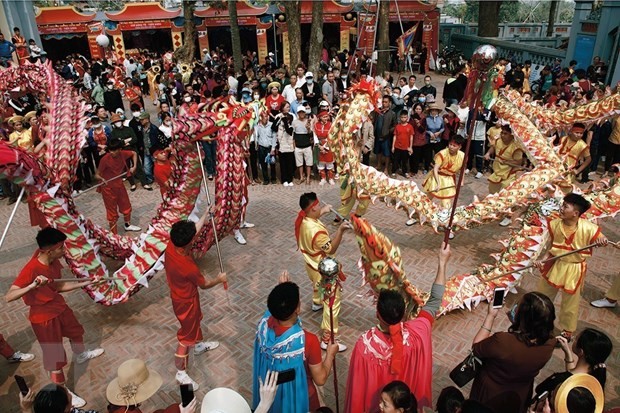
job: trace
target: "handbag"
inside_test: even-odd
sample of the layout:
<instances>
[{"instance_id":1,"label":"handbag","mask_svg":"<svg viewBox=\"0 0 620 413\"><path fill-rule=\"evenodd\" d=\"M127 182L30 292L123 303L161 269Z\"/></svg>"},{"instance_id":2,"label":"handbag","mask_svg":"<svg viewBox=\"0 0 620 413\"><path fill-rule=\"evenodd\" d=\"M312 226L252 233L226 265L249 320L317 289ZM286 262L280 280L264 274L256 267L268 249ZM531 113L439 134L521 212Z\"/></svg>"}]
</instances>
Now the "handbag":
<instances>
[{"instance_id":1,"label":"handbag","mask_svg":"<svg viewBox=\"0 0 620 413\"><path fill-rule=\"evenodd\" d=\"M466 358L460 363L450 372L449 376L456 385L461 388L474 379L475 376L478 369L480 369L482 365L482 361L474 355L473 350L470 350L470 352Z\"/></svg>"}]
</instances>

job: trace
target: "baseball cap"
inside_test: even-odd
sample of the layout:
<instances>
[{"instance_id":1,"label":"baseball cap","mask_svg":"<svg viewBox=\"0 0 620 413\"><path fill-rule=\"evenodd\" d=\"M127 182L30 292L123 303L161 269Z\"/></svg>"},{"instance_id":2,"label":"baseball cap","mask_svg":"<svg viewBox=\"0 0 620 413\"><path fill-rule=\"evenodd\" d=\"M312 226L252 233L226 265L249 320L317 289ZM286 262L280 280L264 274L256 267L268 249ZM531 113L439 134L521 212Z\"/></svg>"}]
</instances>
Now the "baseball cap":
<instances>
[{"instance_id":1,"label":"baseball cap","mask_svg":"<svg viewBox=\"0 0 620 413\"><path fill-rule=\"evenodd\" d=\"M307 73L306 71L305 78L313 78L313 73L309 71Z\"/></svg>"},{"instance_id":2,"label":"baseball cap","mask_svg":"<svg viewBox=\"0 0 620 413\"><path fill-rule=\"evenodd\" d=\"M299 106L297 109L298 114L300 112L308 113L306 112L308 112L306 108L303 106Z\"/></svg>"}]
</instances>

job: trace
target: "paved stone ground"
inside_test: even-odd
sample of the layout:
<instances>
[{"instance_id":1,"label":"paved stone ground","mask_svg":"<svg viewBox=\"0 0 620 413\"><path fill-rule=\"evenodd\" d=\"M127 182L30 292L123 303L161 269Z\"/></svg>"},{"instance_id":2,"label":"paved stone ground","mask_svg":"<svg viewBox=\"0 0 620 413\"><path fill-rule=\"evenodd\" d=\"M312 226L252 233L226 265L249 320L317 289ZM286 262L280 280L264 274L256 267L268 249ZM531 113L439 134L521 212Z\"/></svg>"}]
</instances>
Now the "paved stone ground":
<instances>
[{"instance_id":1,"label":"paved stone ground","mask_svg":"<svg viewBox=\"0 0 620 413\"><path fill-rule=\"evenodd\" d=\"M204 315L203 324L206 339L221 341L218 350L190 359L189 374L202 385L197 394L200 399L211 388L223 386L237 389L246 399L251 400L252 348L256 323L266 308L266 298L282 270L287 269L302 289L302 318L307 329L319 332L320 314L310 312L311 289L303 267L303 260L295 245L293 231L299 194L309 190L316 191L321 199L334 205L339 202L337 187L321 187L315 182L309 186L287 188L277 185L250 187L247 217L257 227L243 231L249 244L241 247L230 235L221 241L224 266L230 278L230 307L222 287L200 292ZM118 365L127 358L140 357L164 377L161 391L143 406L147 412L181 399L175 381L174 355L178 325L171 308L164 275L161 271L152 279L148 288L143 289L126 303L112 307L99 306L80 290L67 294L66 299L86 329L85 340L88 347L102 346L106 351L104 355L84 365L70 365L66 370L69 387L88 400L88 408L105 410L105 386L114 378ZM17 365L0 362L0 412L16 412L18 390L12 376L18 374L24 376L31 387L38 389L48 382L42 367L41 352L27 319L27 310L22 301L7 304L3 300L0 306L0 331L16 349L35 353L37 357L33 362ZM436 254L441 238L426 227L405 227L405 215L383 205L371 206L367 218L402 248L406 273L423 289L430 288L436 269ZM473 311L457 311L437 320L433 329L434 357L434 398L442 388L452 384L447 374L466 354L486 312L486 304ZM375 324L375 310L357 270L356 263L360 255L353 235L348 232L337 255L349 277L345 284L341 322L342 341L351 348L361 333ZM619 309L603 310L590 307L589 301L603 296L617 273L620 263L620 254L615 248L596 251L589 263L589 272L580 309L579 329L591 326L605 330L612 338L616 350L620 345ZM483 262L491 262L490 254L500 249L498 241L509 236L509 230L492 224L459 234L452 242L453 254L448 270L449 275L466 272ZM29 226L27 206L21 205L0 256L0 291L6 292L17 274L35 249L35 229ZM136 223L145 227L160 201L158 191L148 192L140 189L130 194ZM607 407L620 406L619 358L617 350L608 361ZM80 211L101 224L105 223L104 211L99 194L89 193L76 200ZM475 194L486 195L486 180L467 177L461 200L470 202ZM337 357L341 406L344 398L349 355L349 350ZM559 349L540 375L541 379L564 368L563 354ZM211 277L218 271L216 251L212 248L200 263L202 269ZM517 295L508 295L507 306L512 305L524 293L533 289L538 278L530 275L525 277ZM616 221L608 220L602 226L609 239L620 239L620 230ZM335 406L332 378L324 388L327 405ZM0 207L2 228L11 210L4 201ZM507 318L499 316L494 330L507 330ZM119 268L120 263L108 261L110 269Z\"/></svg>"}]
</instances>

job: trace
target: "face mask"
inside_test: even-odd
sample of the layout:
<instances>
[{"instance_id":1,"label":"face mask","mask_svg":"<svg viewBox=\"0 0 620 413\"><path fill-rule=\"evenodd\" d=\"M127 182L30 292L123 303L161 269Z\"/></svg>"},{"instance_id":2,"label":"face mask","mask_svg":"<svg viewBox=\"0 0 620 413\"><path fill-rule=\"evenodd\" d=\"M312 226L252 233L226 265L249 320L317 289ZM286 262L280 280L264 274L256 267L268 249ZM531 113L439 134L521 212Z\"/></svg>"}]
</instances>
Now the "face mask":
<instances>
[{"instance_id":1,"label":"face mask","mask_svg":"<svg viewBox=\"0 0 620 413\"><path fill-rule=\"evenodd\" d=\"M191 97L186 97L185 96L184 101L189 103L191 101Z\"/></svg>"},{"instance_id":2,"label":"face mask","mask_svg":"<svg viewBox=\"0 0 620 413\"><path fill-rule=\"evenodd\" d=\"M167 126L171 126L171 124L172 122L168 120L164 122L164 125Z\"/></svg>"},{"instance_id":3,"label":"face mask","mask_svg":"<svg viewBox=\"0 0 620 413\"><path fill-rule=\"evenodd\" d=\"M260 98L260 96L259 95L255 95L254 98L254 100L259 100Z\"/></svg>"},{"instance_id":4,"label":"face mask","mask_svg":"<svg viewBox=\"0 0 620 413\"><path fill-rule=\"evenodd\" d=\"M113 89L113 85L108 85L108 89L111 90Z\"/></svg>"},{"instance_id":5,"label":"face mask","mask_svg":"<svg viewBox=\"0 0 620 413\"><path fill-rule=\"evenodd\" d=\"M98 124L94 126L96 129L100 129L104 126L102 124Z\"/></svg>"},{"instance_id":6,"label":"face mask","mask_svg":"<svg viewBox=\"0 0 620 413\"><path fill-rule=\"evenodd\" d=\"M429 85L432 83L429 81L425 81L425 85Z\"/></svg>"},{"instance_id":7,"label":"face mask","mask_svg":"<svg viewBox=\"0 0 620 413\"><path fill-rule=\"evenodd\" d=\"M251 101L252 99L253 98L249 95L244 94L243 96L242 94L242 101L245 103L247 103Z\"/></svg>"},{"instance_id":8,"label":"face mask","mask_svg":"<svg viewBox=\"0 0 620 413\"><path fill-rule=\"evenodd\" d=\"M311 78L307 79L306 80L307 84L311 84L313 83L313 79Z\"/></svg>"},{"instance_id":9,"label":"face mask","mask_svg":"<svg viewBox=\"0 0 620 413\"><path fill-rule=\"evenodd\" d=\"M132 112L133 117L136 118L140 115L140 112Z\"/></svg>"},{"instance_id":10,"label":"face mask","mask_svg":"<svg viewBox=\"0 0 620 413\"><path fill-rule=\"evenodd\" d=\"M426 100L426 98L422 97L420 97L419 100L420 103L424 103Z\"/></svg>"},{"instance_id":11,"label":"face mask","mask_svg":"<svg viewBox=\"0 0 620 413\"><path fill-rule=\"evenodd\" d=\"M268 87L267 86L267 83L261 83L261 87L264 88Z\"/></svg>"},{"instance_id":12,"label":"face mask","mask_svg":"<svg viewBox=\"0 0 620 413\"><path fill-rule=\"evenodd\" d=\"M343 80L346 80L347 78L346 74L345 76L341 76L342 81Z\"/></svg>"},{"instance_id":13,"label":"face mask","mask_svg":"<svg viewBox=\"0 0 620 413\"><path fill-rule=\"evenodd\" d=\"M114 125L114 127L119 128L122 126L122 122L116 122L112 125Z\"/></svg>"}]
</instances>

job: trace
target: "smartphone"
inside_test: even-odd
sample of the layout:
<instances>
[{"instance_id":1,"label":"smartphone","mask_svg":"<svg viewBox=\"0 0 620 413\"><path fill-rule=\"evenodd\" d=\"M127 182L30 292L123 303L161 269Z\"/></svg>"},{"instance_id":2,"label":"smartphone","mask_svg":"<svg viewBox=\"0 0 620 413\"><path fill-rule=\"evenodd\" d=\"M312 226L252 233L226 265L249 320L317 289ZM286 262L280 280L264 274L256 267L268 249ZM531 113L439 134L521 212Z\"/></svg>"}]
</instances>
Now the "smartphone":
<instances>
[{"instance_id":1,"label":"smartphone","mask_svg":"<svg viewBox=\"0 0 620 413\"><path fill-rule=\"evenodd\" d=\"M293 369L289 369L278 373L277 385L295 380L296 376L295 370Z\"/></svg>"},{"instance_id":2,"label":"smartphone","mask_svg":"<svg viewBox=\"0 0 620 413\"><path fill-rule=\"evenodd\" d=\"M15 374L14 378L22 395L27 395L29 391L29 389L23 377Z\"/></svg>"},{"instance_id":3,"label":"smartphone","mask_svg":"<svg viewBox=\"0 0 620 413\"><path fill-rule=\"evenodd\" d=\"M506 289L503 287L499 287L494 290L494 294L492 306L494 309L503 307L504 298L505 292Z\"/></svg>"},{"instance_id":4,"label":"smartphone","mask_svg":"<svg viewBox=\"0 0 620 413\"><path fill-rule=\"evenodd\" d=\"M193 386L190 384L181 384L180 387L182 406L185 407L189 405L194 398Z\"/></svg>"},{"instance_id":5,"label":"smartphone","mask_svg":"<svg viewBox=\"0 0 620 413\"><path fill-rule=\"evenodd\" d=\"M540 394L537 398L537 402L539 402L543 401L548 397L549 393L548 391L544 391L544 392Z\"/></svg>"}]
</instances>

